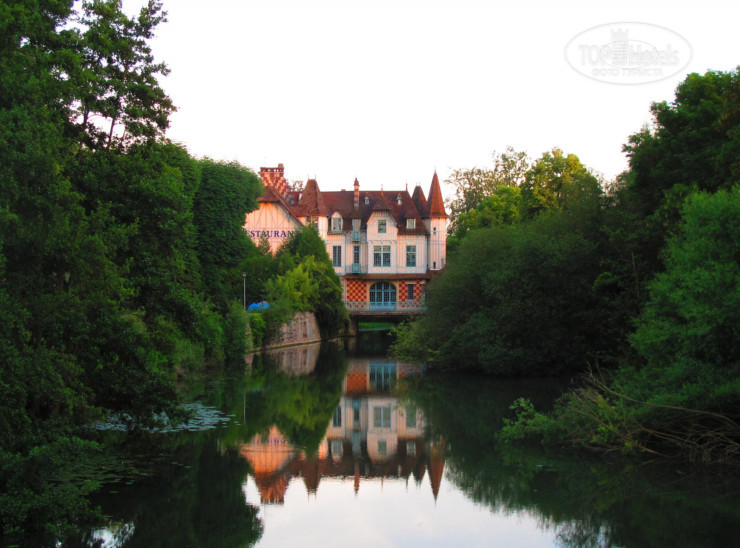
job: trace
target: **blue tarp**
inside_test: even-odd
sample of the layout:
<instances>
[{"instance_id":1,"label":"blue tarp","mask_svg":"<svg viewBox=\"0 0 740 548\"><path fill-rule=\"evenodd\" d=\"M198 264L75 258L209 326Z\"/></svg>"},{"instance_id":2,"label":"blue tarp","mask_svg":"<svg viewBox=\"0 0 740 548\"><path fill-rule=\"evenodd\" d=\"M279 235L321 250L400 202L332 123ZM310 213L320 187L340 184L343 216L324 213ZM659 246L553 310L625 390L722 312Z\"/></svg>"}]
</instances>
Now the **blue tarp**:
<instances>
[{"instance_id":1,"label":"blue tarp","mask_svg":"<svg viewBox=\"0 0 740 548\"><path fill-rule=\"evenodd\" d=\"M248 306L248 310L251 311L255 311L264 309L269 308L270 304L265 301L264 301L257 303L253 303Z\"/></svg>"}]
</instances>

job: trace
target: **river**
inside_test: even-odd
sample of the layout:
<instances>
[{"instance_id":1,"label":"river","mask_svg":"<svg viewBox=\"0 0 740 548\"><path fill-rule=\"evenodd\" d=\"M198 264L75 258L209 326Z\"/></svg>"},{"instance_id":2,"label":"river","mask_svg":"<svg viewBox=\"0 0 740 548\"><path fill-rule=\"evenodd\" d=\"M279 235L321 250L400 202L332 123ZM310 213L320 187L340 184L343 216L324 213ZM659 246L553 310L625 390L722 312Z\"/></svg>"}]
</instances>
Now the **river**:
<instances>
[{"instance_id":1,"label":"river","mask_svg":"<svg viewBox=\"0 0 740 548\"><path fill-rule=\"evenodd\" d=\"M195 412L192 423L169 432L142 434L133 438L111 430L109 442L125 464L119 481L106 484L93 499L108 518L65 542L63 546L139 547L338 546L492 546L518 547L591 546L719 547L740 545L740 480L735 470L700 471L681 463L650 462L577 455L534 447L510 447L497 444L495 435L515 398L526 396L546 410L566 385L554 380L503 381L470 375L431 374L418 364L403 364L384 357L384 340L377 334L365 338L285 349L250 358L244 370L230 370L180 387Z\"/></svg>"}]
</instances>

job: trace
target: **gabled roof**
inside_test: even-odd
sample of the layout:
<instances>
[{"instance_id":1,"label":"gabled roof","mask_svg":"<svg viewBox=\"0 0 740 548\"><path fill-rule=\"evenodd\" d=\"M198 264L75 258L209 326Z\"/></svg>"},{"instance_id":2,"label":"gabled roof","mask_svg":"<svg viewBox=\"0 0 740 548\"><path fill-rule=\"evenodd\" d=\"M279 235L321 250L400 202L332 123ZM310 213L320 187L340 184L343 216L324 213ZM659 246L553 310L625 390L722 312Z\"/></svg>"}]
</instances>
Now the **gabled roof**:
<instances>
[{"instance_id":1,"label":"gabled roof","mask_svg":"<svg viewBox=\"0 0 740 548\"><path fill-rule=\"evenodd\" d=\"M400 234L427 234L423 221L422 212L418 210L414 201L406 190L400 191L360 191L359 210L354 210L354 192L346 191L332 191L322 192L322 194L328 217L337 212L345 219L361 218L363 229L374 212L387 211L395 221ZM407 219L416 219L415 228L407 230ZM351 230L351 221L344 226L344 230ZM395 199L387 199L392 195Z\"/></svg>"},{"instance_id":2,"label":"gabled roof","mask_svg":"<svg viewBox=\"0 0 740 548\"><path fill-rule=\"evenodd\" d=\"M437 217L442 217L447 218L448 216L445 210L439 180L436 171L435 171L431 185L429 195L429 199L427 204L426 213L426 218Z\"/></svg>"},{"instance_id":3,"label":"gabled roof","mask_svg":"<svg viewBox=\"0 0 740 548\"><path fill-rule=\"evenodd\" d=\"M272 187L265 185L262 196L258 199L258 203L280 203L286 211L298 222L298 217L306 216L303 212L303 207L299 205L291 205L287 200L293 198L292 201L296 201L294 197L288 196L288 199L280 194L277 190Z\"/></svg>"}]
</instances>

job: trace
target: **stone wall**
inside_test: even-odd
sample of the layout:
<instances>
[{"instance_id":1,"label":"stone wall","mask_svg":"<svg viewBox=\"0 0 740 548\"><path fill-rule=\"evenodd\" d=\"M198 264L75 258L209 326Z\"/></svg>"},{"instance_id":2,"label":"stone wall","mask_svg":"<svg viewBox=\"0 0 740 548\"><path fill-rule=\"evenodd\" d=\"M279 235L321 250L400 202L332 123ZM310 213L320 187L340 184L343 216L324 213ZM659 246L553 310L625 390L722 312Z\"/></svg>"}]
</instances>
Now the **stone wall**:
<instances>
[{"instance_id":1,"label":"stone wall","mask_svg":"<svg viewBox=\"0 0 740 548\"><path fill-rule=\"evenodd\" d=\"M321 342L321 336L317 322L313 313L307 312L296 313L291 321L281 326L278 335L271 340L265 347L276 347Z\"/></svg>"}]
</instances>

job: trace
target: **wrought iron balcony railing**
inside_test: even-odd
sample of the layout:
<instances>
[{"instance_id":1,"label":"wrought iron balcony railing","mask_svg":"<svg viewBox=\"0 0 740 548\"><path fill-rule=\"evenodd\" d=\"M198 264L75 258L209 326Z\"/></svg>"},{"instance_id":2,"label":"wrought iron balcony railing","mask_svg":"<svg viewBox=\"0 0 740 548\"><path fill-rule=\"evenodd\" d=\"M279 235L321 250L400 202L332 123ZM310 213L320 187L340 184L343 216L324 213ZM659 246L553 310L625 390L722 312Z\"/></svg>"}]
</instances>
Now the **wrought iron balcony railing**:
<instances>
[{"instance_id":1,"label":"wrought iron balcony railing","mask_svg":"<svg viewBox=\"0 0 740 548\"><path fill-rule=\"evenodd\" d=\"M381 302L360 301L344 302L349 312L374 311L385 311L408 312L417 312L426 310L425 302L419 301L397 301Z\"/></svg>"}]
</instances>

